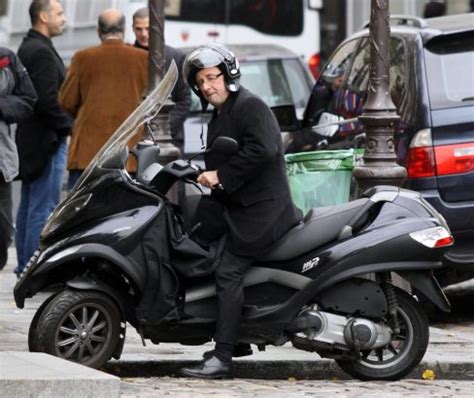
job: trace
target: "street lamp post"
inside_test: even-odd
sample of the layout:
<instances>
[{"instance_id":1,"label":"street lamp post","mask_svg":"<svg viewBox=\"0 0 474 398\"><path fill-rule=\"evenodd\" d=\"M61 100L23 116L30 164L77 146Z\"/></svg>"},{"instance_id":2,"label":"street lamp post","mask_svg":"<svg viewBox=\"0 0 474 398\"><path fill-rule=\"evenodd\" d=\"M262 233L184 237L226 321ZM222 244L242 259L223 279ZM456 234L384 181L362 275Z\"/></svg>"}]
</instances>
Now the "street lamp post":
<instances>
[{"instance_id":1,"label":"street lamp post","mask_svg":"<svg viewBox=\"0 0 474 398\"><path fill-rule=\"evenodd\" d=\"M364 108L364 112L359 118L366 134L366 141L363 164L354 168L353 174L356 179L359 193L376 185L393 185L400 186L406 175L406 169L397 164L394 143L394 133L400 119L396 112L396 108L391 98L389 79L390 56L389 51L390 36L389 19L389 0L371 0L370 30L370 66L368 88L368 97Z\"/></svg>"},{"instance_id":2,"label":"street lamp post","mask_svg":"<svg viewBox=\"0 0 474 398\"><path fill-rule=\"evenodd\" d=\"M149 0L149 48L148 71L148 84L147 93L149 93L160 83L164 76L165 72L165 55L164 32L164 10L165 0ZM153 135L160 146L160 161L165 164L178 158L180 154L179 149L171 143L171 139L169 117L169 112L175 104L168 98L159 114L153 121L150 126L153 131Z\"/></svg>"}]
</instances>

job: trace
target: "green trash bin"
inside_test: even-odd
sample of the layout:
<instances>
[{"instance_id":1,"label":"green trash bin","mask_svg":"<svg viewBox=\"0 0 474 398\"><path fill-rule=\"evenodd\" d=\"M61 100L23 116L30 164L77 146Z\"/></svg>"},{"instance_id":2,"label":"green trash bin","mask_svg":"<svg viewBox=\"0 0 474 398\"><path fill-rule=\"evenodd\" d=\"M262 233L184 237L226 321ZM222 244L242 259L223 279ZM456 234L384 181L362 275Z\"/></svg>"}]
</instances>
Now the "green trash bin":
<instances>
[{"instance_id":1,"label":"green trash bin","mask_svg":"<svg viewBox=\"0 0 474 398\"><path fill-rule=\"evenodd\" d=\"M285 155L286 166L292 197L295 204L298 207L306 214L311 208L341 204L349 200L352 170L354 166L355 154L353 149L348 150L336 150L305 152Z\"/></svg>"}]
</instances>

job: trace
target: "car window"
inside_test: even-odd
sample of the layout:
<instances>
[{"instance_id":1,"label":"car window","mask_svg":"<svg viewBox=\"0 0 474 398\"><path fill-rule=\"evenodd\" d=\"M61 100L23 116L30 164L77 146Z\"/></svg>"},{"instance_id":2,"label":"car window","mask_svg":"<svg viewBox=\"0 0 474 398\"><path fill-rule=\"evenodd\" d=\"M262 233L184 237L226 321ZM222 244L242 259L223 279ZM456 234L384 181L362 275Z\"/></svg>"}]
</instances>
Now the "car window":
<instances>
[{"instance_id":1,"label":"car window","mask_svg":"<svg viewBox=\"0 0 474 398\"><path fill-rule=\"evenodd\" d=\"M454 35L450 35L429 41L425 49L425 57L431 107L435 109L439 108L457 106L465 104L472 104L474 100L474 33L470 32L468 34Z\"/></svg>"},{"instance_id":2,"label":"car window","mask_svg":"<svg viewBox=\"0 0 474 398\"><path fill-rule=\"evenodd\" d=\"M335 113L338 107L337 103L338 101L340 88L348 70L352 56L358 43L357 39L346 43L335 52L324 68L320 76L313 89L304 114L304 124L312 126L318 123L323 112L330 112Z\"/></svg>"},{"instance_id":3,"label":"car window","mask_svg":"<svg viewBox=\"0 0 474 398\"><path fill-rule=\"evenodd\" d=\"M284 71L288 79L288 83L290 88L294 106L298 109L300 108L304 108L310 93L310 89L313 83L304 69L304 67L299 60L286 60L283 64Z\"/></svg>"},{"instance_id":4,"label":"car window","mask_svg":"<svg viewBox=\"0 0 474 398\"><path fill-rule=\"evenodd\" d=\"M354 59L353 63L341 101L341 112L345 113L349 117L358 116L363 110L363 106L367 97L367 90L369 78L370 60L370 41L366 38L362 42L357 54ZM389 73L390 83L390 90L393 102L397 109L404 108L409 102L407 97L413 93L406 89L411 85L410 80L412 79L407 72L407 53L404 42L398 38L391 38L390 43L390 69ZM400 113L405 113L403 109Z\"/></svg>"},{"instance_id":5,"label":"car window","mask_svg":"<svg viewBox=\"0 0 474 398\"><path fill-rule=\"evenodd\" d=\"M298 59L279 59L275 60L247 61L240 63L241 75L240 84L261 98L270 107L282 105L289 105L293 104L296 108L303 108L310 93L311 84L305 72L301 63ZM200 111L201 107L198 97L193 93L191 111Z\"/></svg>"},{"instance_id":6,"label":"car window","mask_svg":"<svg viewBox=\"0 0 474 398\"><path fill-rule=\"evenodd\" d=\"M401 121L397 128L395 140L400 161L405 157L404 143L400 144L400 138L405 135L400 134L410 128L416 108L413 104L413 96L415 92L413 85L414 77L407 72L407 51L404 41L399 38L392 37L390 41L390 69L389 73L390 83L390 91L393 103L402 117ZM364 105L367 99L370 67L370 43L369 38L363 39L355 57L345 85L339 94L337 114L345 119L352 119L361 115L364 110ZM358 121L340 125L339 138L346 141L346 146L351 146L353 141L359 134L363 133L362 124ZM359 144L363 144L363 140L359 140Z\"/></svg>"}]
</instances>

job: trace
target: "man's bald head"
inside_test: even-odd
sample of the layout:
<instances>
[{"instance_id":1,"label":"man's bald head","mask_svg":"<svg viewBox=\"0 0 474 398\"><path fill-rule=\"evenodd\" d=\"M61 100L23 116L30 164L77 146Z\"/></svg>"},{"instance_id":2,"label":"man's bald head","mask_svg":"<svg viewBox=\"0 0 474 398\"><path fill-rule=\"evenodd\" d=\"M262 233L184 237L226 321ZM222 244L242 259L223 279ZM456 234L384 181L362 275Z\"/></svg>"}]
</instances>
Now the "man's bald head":
<instances>
[{"instance_id":1,"label":"man's bald head","mask_svg":"<svg viewBox=\"0 0 474 398\"><path fill-rule=\"evenodd\" d=\"M120 11L116 9L107 9L100 14L98 20L98 30L99 36L103 42L105 40L108 38L113 38L124 39L125 27L125 18L124 14Z\"/></svg>"}]
</instances>

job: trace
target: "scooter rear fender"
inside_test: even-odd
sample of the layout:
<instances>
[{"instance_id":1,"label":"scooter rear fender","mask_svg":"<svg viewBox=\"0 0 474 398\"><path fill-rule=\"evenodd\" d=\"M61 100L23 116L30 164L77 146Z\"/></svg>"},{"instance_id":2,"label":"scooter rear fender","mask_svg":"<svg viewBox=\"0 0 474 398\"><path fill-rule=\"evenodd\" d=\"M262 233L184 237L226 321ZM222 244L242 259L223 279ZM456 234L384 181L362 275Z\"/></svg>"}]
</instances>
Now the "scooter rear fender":
<instances>
[{"instance_id":1,"label":"scooter rear fender","mask_svg":"<svg viewBox=\"0 0 474 398\"><path fill-rule=\"evenodd\" d=\"M370 273L376 273L390 271L397 273L400 277L404 279L421 292L428 299L444 312L450 312L450 303L434 277L431 273L432 270L445 267L442 262L432 262L428 261L424 262L415 262L370 264L353 268L341 273L325 278L324 282L320 282L318 290L321 291L328 287L347 279Z\"/></svg>"},{"instance_id":2,"label":"scooter rear fender","mask_svg":"<svg viewBox=\"0 0 474 398\"><path fill-rule=\"evenodd\" d=\"M21 277L14 289L14 296L17 307L24 308L24 301L26 297L31 297L43 288L48 285L48 276L60 267L65 266L72 261L86 258L92 258L105 260L120 269L131 283L138 291L142 291L145 284L146 276L142 269L129 259L110 247L101 244L89 243L67 247L55 253L48 258L44 259L41 255L38 258Z\"/></svg>"},{"instance_id":3,"label":"scooter rear fender","mask_svg":"<svg viewBox=\"0 0 474 398\"><path fill-rule=\"evenodd\" d=\"M276 322L284 324L289 324L296 316L302 307L310 303L322 292L338 283L354 277L360 277L370 273L391 272L395 272L404 278L416 288L422 292L427 298L444 311L449 311L450 306L449 302L443 294L441 289L436 289L436 282L433 277L428 274L430 270L441 268L443 267L442 262L420 261L418 262L393 262L371 264L367 264L351 268L335 274L323 272L304 287L304 289L294 295L284 304L275 308L271 308L252 315L252 322L260 322L263 324L272 324Z\"/></svg>"},{"instance_id":4,"label":"scooter rear fender","mask_svg":"<svg viewBox=\"0 0 474 398\"><path fill-rule=\"evenodd\" d=\"M396 273L401 277L406 280L414 287L418 290L428 299L444 312L450 312L451 305L447 297L434 276L430 276L426 274L426 271L400 271Z\"/></svg>"}]
</instances>

